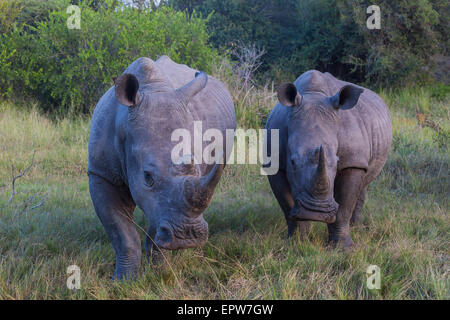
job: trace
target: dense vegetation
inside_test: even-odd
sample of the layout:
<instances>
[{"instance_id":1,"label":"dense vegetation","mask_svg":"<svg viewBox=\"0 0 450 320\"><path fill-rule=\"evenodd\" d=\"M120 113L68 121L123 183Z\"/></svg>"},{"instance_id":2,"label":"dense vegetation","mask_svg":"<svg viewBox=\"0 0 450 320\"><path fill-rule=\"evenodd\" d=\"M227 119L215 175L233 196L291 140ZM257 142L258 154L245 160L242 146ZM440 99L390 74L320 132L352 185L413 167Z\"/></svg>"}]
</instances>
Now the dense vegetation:
<instances>
[{"instance_id":1,"label":"dense vegetation","mask_svg":"<svg viewBox=\"0 0 450 320\"><path fill-rule=\"evenodd\" d=\"M448 57L449 6L446 0L400 1L380 0L375 3L381 7L381 30L369 30L366 26L366 8L374 1L360 0L164 0L157 7L155 1L133 0L135 7L125 6L119 0L0 0L0 96L38 100L42 109L66 114L89 113L102 93L112 84L111 78L121 73L128 64L139 56L154 58L167 53L174 60L210 72L217 63L219 55L231 58L235 63L257 65L259 84L292 80L306 70L313 69L330 72L340 78L377 88L382 87L421 85L433 78L436 56ZM67 7L71 2L81 6L81 30L67 29ZM259 51L248 57L247 48L255 48Z\"/></svg>"},{"instance_id":2,"label":"dense vegetation","mask_svg":"<svg viewBox=\"0 0 450 320\"><path fill-rule=\"evenodd\" d=\"M363 82L375 86L384 86L416 84L428 79L434 62L431 56L439 52L444 54L448 53L449 6L447 0L403 0L399 1L383 0L374 1L364 0L178 0L169 0L168 3L178 9L199 12L205 15L215 12L207 24L212 35L211 39L216 46L227 48L231 47L239 41L256 44L266 49L267 53L264 57L264 69L271 71L269 75L276 79L294 79L303 72L313 68L323 71L328 71L339 77L350 81ZM381 12L381 30L369 30L366 26L366 20L369 16L365 10L372 4L379 5Z\"/></svg>"},{"instance_id":3,"label":"dense vegetation","mask_svg":"<svg viewBox=\"0 0 450 320\"><path fill-rule=\"evenodd\" d=\"M66 12L69 1L51 1L47 3L28 0L24 3L8 0L0 0L1 5L12 4L9 10L15 14L16 19L10 19L2 24L4 31L0 36L0 95L9 97L20 95L37 99L44 110L48 110L73 114L90 112L98 99L112 84L112 78L120 74L132 61L141 56L156 58L161 55L167 54L175 61L211 72L212 65L218 56L215 49L207 44L206 19L199 18L194 15L188 18L183 13L164 7L150 14L127 7L119 10L114 9L115 1L105 1L103 6L93 6L93 1L81 1L81 29L68 29L67 22L69 16ZM27 2L34 3L37 8L33 11L27 6ZM5 16L12 17L9 12L5 10Z\"/></svg>"}]
</instances>

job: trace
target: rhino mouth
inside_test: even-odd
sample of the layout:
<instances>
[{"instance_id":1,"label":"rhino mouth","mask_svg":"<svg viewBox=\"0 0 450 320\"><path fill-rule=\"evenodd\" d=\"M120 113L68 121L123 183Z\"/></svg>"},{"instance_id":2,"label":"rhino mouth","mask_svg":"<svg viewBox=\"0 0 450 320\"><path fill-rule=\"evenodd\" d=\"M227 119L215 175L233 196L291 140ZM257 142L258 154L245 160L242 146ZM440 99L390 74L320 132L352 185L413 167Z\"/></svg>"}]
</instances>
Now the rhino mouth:
<instances>
[{"instance_id":1,"label":"rhino mouth","mask_svg":"<svg viewBox=\"0 0 450 320\"><path fill-rule=\"evenodd\" d=\"M165 221L161 223L157 230L156 236L154 241L159 248L169 250L173 250L197 247L204 245L208 238L208 223L201 217L198 221L177 225L172 222Z\"/></svg>"},{"instance_id":2,"label":"rhino mouth","mask_svg":"<svg viewBox=\"0 0 450 320\"><path fill-rule=\"evenodd\" d=\"M338 204L334 200L330 201L325 200L323 201L316 201L312 202L311 199L297 198L295 204L290 213L290 219L305 221L305 220L312 221L316 221L323 222L329 224L334 223L336 219L336 215L338 210Z\"/></svg>"}]
</instances>

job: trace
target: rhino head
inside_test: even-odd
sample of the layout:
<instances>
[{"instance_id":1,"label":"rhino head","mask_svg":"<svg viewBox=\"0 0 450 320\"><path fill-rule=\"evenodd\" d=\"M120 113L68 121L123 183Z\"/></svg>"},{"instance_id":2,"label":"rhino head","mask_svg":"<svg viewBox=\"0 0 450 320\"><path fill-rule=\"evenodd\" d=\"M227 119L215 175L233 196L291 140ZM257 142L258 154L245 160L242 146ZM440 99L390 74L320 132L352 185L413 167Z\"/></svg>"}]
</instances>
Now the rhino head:
<instances>
[{"instance_id":1,"label":"rhino head","mask_svg":"<svg viewBox=\"0 0 450 320\"><path fill-rule=\"evenodd\" d=\"M188 127L193 121L188 105L194 96L206 86L207 76L204 72L196 74L195 79L181 88L175 89L163 81L157 81L141 86L137 77L132 74L123 74L115 80L115 94L118 101L129 108L129 111L124 140L124 165L131 194L136 204L144 211L150 222L149 234L152 242L161 248L170 250L202 246L208 239L208 225L202 215L211 199L223 169L223 164L216 163L208 173L202 176L200 166L188 161L176 164L172 162L171 152L175 142L171 142L171 134L175 129Z\"/></svg>"},{"instance_id":2,"label":"rhino head","mask_svg":"<svg viewBox=\"0 0 450 320\"><path fill-rule=\"evenodd\" d=\"M334 198L334 180L337 172L338 160L338 138L339 122L338 111L351 109L356 105L363 90L355 86L349 85L344 86L333 96L328 96L322 93L309 92L301 96L293 83L285 83L278 87L278 98L280 103L291 108L288 121L288 139L286 165L287 177L291 187L291 191L294 199L294 205L290 213L291 218L297 220L307 220L335 223L338 206Z\"/></svg>"}]
</instances>

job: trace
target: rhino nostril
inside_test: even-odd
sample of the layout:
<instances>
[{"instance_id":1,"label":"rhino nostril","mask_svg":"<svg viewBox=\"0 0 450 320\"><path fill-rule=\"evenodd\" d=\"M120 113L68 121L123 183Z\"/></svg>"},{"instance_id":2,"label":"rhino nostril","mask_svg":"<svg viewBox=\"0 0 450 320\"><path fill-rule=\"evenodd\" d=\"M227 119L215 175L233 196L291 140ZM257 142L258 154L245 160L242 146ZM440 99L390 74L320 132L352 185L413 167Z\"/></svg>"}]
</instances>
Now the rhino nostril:
<instances>
[{"instance_id":1,"label":"rhino nostril","mask_svg":"<svg viewBox=\"0 0 450 320\"><path fill-rule=\"evenodd\" d=\"M157 236L156 236L159 241L165 243L169 243L171 240L171 235L170 230L166 227L162 226L164 227L160 227L157 233Z\"/></svg>"}]
</instances>

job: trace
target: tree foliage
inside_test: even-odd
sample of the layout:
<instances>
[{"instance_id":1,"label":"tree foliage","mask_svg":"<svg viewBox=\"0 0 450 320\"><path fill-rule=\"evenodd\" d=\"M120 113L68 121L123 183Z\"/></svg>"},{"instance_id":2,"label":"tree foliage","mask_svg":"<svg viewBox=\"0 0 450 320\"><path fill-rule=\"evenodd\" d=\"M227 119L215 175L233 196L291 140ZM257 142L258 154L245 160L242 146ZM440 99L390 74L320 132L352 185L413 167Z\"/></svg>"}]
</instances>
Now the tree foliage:
<instances>
[{"instance_id":1,"label":"tree foliage","mask_svg":"<svg viewBox=\"0 0 450 320\"><path fill-rule=\"evenodd\" d=\"M61 9L51 9L49 15L37 22L18 24L9 32L0 34L0 58L6 62L0 66L0 94L10 96L14 94L38 99L45 110L64 112L89 112L103 93L112 85L112 78L120 74L132 61L141 56L149 57L155 59L162 55L169 55L174 61L207 71L211 71L211 67L218 55L216 51L208 45L208 35L206 29L206 20L193 15L188 17L182 12L178 12L170 8L162 8L156 11L145 10L141 11L128 7L115 10L112 6L116 2L104 0L100 6L91 7L93 1L83 1L79 3L81 10L81 29L68 29L67 24L68 15L66 9L70 2L65 0ZM18 20L24 18L19 15Z\"/></svg>"},{"instance_id":2,"label":"tree foliage","mask_svg":"<svg viewBox=\"0 0 450 320\"><path fill-rule=\"evenodd\" d=\"M433 55L444 49L440 45L441 33L439 29L440 19L445 17L439 14L442 5L441 1L415 0L406 0L394 1L384 0L375 2L381 9L381 17L382 21L380 30L370 30L364 26L367 16L365 10L372 2L368 0L348 0L341 2L341 9L347 20L354 22L363 40L355 46L357 54L349 54L348 58L355 67L363 71L367 82L378 85L387 86L395 84L407 85L427 80L433 67Z\"/></svg>"},{"instance_id":3,"label":"tree foliage","mask_svg":"<svg viewBox=\"0 0 450 320\"><path fill-rule=\"evenodd\" d=\"M448 50L449 6L446 0L402 0L396 1L384 0L190 0L167 0L167 4L179 10L195 11L207 15L214 12L208 24L214 46L229 48L239 41L253 43L266 49L262 70L270 77L276 79L292 79L308 69L316 69L330 72L346 80L361 82L375 86L403 85L424 80L429 76L433 66L433 54L440 52L446 54ZM366 26L366 21L369 16L365 10L371 5L378 5L381 9L381 30L369 30Z\"/></svg>"},{"instance_id":4,"label":"tree foliage","mask_svg":"<svg viewBox=\"0 0 450 320\"><path fill-rule=\"evenodd\" d=\"M255 80L252 73L250 80L247 65L258 65L257 77L276 81L293 80L306 70L313 69L330 72L339 78L376 87L403 86L427 81L433 73L436 56L447 62L449 42L448 34L450 13L447 0L237 0L163 0L157 8L155 0L133 0L134 6L124 6L121 0L0 0L0 96L34 98L38 99L45 110L65 112L89 112L102 93L112 84L111 78L121 73L129 63L141 55L153 58L166 54L176 61L207 71L211 70L220 51L238 60L236 66L244 69L248 83ZM81 30L70 30L66 24L68 17L66 9L73 2L81 7ZM381 30L370 30L366 27L367 7L374 4L381 8ZM258 61L242 59L238 53L243 48L258 48Z\"/></svg>"}]
</instances>

